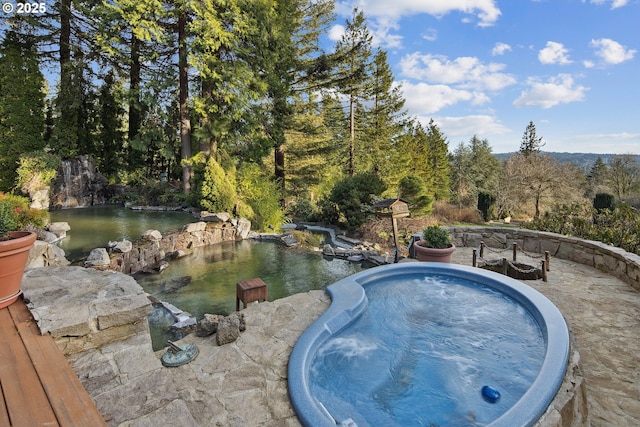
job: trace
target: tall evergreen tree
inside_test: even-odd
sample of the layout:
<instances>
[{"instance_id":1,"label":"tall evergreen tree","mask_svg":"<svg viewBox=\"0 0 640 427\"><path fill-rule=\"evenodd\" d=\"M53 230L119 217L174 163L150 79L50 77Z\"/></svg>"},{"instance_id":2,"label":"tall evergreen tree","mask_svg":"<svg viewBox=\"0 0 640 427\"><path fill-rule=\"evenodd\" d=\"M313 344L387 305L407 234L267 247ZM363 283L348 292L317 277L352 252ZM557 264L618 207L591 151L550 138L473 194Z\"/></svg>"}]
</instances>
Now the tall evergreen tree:
<instances>
[{"instance_id":1,"label":"tall evergreen tree","mask_svg":"<svg viewBox=\"0 0 640 427\"><path fill-rule=\"evenodd\" d=\"M38 56L32 36L17 33L9 29L5 35L0 46L0 119L0 190L5 191L12 189L15 184L16 171L20 154L44 148L45 113L44 115L45 97L43 90L45 82L43 75L39 69Z\"/></svg>"},{"instance_id":2,"label":"tall evergreen tree","mask_svg":"<svg viewBox=\"0 0 640 427\"><path fill-rule=\"evenodd\" d=\"M189 93L188 71L187 23L187 14L186 10L179 11L177 32L178 36L178 64L179 86L179 102L180 132L182 167L182 187L185 194L189 193L191 189L191 180L193 172L190 160L192 155L191 138L191 123L189 105Z\"/></svg>"},{"instance_id":3,"label":"tall evergreen tree","mask_svg":"<svg viewBox=\"0 0 640 427\"><path fill-rule=\"evenodd\" d=\"M123 128L123 119L125 112L121 100L122 98L121 89L117 83L113 70L110 70L104 78L104 82L99 91L98 96L98 136L99 144L97 144L95 156L97 161L98 168L102 174L108 177L114 177L120 169L121 165L120 161L122 153L124 135Z\"/></svg>"},{"instance_id":4,"label":"tall evergreen tree","mask_svg":"<svg viewBox=\"0 0 640 427\"><path fill-rule=\"evenodd\" d=\"M585 192L585 197L592 199L596 193L604 192L608 191L606 179L608 169L602 158L599 155L596 160L587 175L587 188Z\"/></svg>"},{"instance_id":5,"label":"tall evergreen tree","mask_svg":"<svg viewBox=\"0 0 640 427\"><path fill-rule=\"evenodd\" d=\"M488 140L480 140L475 134L467 144L460 143L452 155L451 159L452 191L454 199L459 205L467 207L475 207L479 193L495 195L498 191L502 167L500 161L492 153Z\"/></svg>"},{"instance_id":6,"label":"tall evergreen tree","mask_svg":"<svg viewBox=\"0 0 640 427\"><path fill-rule=\"evenodd\" d=\"M427 132L427 138L428 150L427 165L431 170L433 175L432 182L432 187L433 195L436 200L450 200L450 167L448 154L448 144L445 137L441 132L433 120L431 118Z\"/></svg>"},{"instance_id":7,"label":"tall evergreen tree","mask_svg":"<svg viewBox=\"0 0 640 427\"><path fill-rule=\"evenodd\" d=\"M372 102L366 114L366 124L363 130L363 143L360 148L360 156L363 160L365 170L378 170L382 176L387 176L390 169L396 167L388 161L389 153L393 149L394 141L404 128L406 113L403 109L405 101L402 95L400 86L395 84L393 73L387 61L387 54L379 48L374 57L372 71Z\"/></svg>"},{"instance_id":8,"label":"tall evergreen tree","mask_svg":"<svg viewBox=\"0 0 640 427\"><path fill-rule=\"evenodd\" d=\"M349 122L349 154L348 175L353 176L356 172L356 139L357 123L356 113L359 104L371 99L372 89L371 77L372 55L372 36L368 30L363 12L355 8L351 20L347 20L345 32L337 44L334 56L337 66L337 72L334 82L338 90L347 98Z\"/></svg>"},{"instance_id":9,"label":"tall evergreen tree","mask_svg":"<svg viewBox=\"0 0 640 427\"><path fill-rule=\"evenodd\" d=\"M340 175L341 169L337 149L335 135L327 125L327 120L331 121L331 114L325 114L323 108L329 108L333 105L332 113L342 114L343 110L334 98L326 99L324 103L318 103L314 97L315 95L310 95L308 103L299 100L294 103L295 111L291 128L286 134L286 144L282 147L287 153L287 165L286 184L285 188L290 195L297 197L303 197L314 201L327 194Z\"/></svg>"},{"instance_id":10,"label":"tall evergreen tree","mask_svg":"<svg viewBox=\"0 0 640 427\"><path fill-rule=\"evenodd\" d=\"M527 156L531 154L537 154L541 152L541 148L546 144L542 142L542 137L537 136L535 124L531 121L530 121L524 133L522 138L519 152L524 155Z\"/></svg>"}]
</instances>

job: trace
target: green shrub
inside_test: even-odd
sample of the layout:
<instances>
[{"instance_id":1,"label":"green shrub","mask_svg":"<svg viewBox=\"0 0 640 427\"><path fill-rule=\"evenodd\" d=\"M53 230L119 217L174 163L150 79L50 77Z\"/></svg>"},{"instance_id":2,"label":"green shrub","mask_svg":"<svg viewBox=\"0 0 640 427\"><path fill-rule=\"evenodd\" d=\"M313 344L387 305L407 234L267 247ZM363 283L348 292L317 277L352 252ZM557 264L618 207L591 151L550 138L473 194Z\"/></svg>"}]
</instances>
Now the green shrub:
<instances>
[{"instance_id":1,"label":"green shrub","mask_svg":"<svg viewBox=\"0 0 640 427\"><path fill-rule=\"evenodd\" d=\"M47 187L56 176L61 164L61 160L59 156L41 150L24 154L20 156L17 172L17 187L21 189L23 193L30 195L37 191Z\"/></svg>"},{"instance_id":2,"label":"green shrub","mask_svg":"<svg viewBox=\"0 0 640 427\"><path fill-rule=\"evenodd\" d=\"M316 209L313 205L311 201L302 197L300 197L293 201L290 205L287 210L288 215L295 220L310 221L314 221L317 217L318 214Z\"/></svg>"},{"instance_id":3,"label":"green shrub","mask_svg":"<svg viewBox=\"0 0 640 427\"><path fill-rule=\"evenodd\" d=\"M616 246L630 252L640 255L640 216L637 210L624 202L616 206L613 210L605 209L599 212L589 204L578 204L557 206L552 212L548 212L531 222L523 225L527 228L574 236L585 239L598 241Z\"/></svg>"},{"instance_id":4,"label":"green shrub","mask_svg":"<svg viewBox=\"0 0 640 427\"><path fill-rule=\"evenodd\" d=\"M220 164L212 157L207 160L201 185L198 190L199 196L199 204L201 208L211 212L232 212L235 206L237 198L235 183L229 179L227 174Z\"/></svg>"},{"instance_id":5,"label":"green shrub","mask_svg":"<svg viewBox=\"0 0 640 427\"><path fill-rule=\"evenodd\" d=\"M267 176L259 165L252 163L245 163L238 172L238 189L240 197L244 203L248 205L253 215L248 217L254 225L254 229L265 230L271 226L273 230L279 230L284 221L284 213L280 205L281 193L278 183L269 176Z\"/></svg>"},{"instance_id":6,"label":"green shrub","mask_svg":"<svg viewBox=\"0 0 640 427\"><path fill-rule=\"evenodd\" d=\"M478 202L477 206L480 211L485 222L489 221L493 216L492 212L494 208L494 205L497 199L492 195L487 193L481 192L478 195Z\"/></svg>"},{"instance_id":7,"label":"green shrub","mask_svg":"<svg viewBox=\"0 0 640 427\"><path fill-rule=\"evenodd\" d=\"M5 235L8 231L25 230L32 228L42 228L48 223L49 215L47 211L29 208L29 199L25 197L2 193L0 193L0 236Z\"/></svg>"},{"instance_id":8,"label":"green shrub","mask_svg":"<svg viewBox=\"0 0 640 427\"><path fill-rule=\"evenodd\" d=\"M594 198L593 203L593 207L599 212L604 209L613 210L615 206L614 203L615 198L612 194L604 193L597 193Z\"/></svg>"},{"instance_id":9,"label":"green shrub","mask_svg":"<svg viewBox=\"0 0 640 427\"><path fill-rule=\"evenodd\" d=\"M366 222L369 217L374 213L371 206L376 199L376 197L381 195L386 189L386 185L378 175L372 172L369 172L342 179L333 188L328 198L329 203L325 203L326 213L332 216L338 215L338 222L352 230L356 229ZM330 212L331 203L335 204L338 212Z\"/></svg>"},{"instance_id":10,"label":"green shrub","mask_svg":"<svg viewBox=\"0 0 640 427\"><path fill-rule=\"evenodd\" d=\"M451 246L451 238L449 232L436 225L425 227L422 233L422 239L427 243L423 246L436 249L442 249L447 248Z\"/></svg>"}]
</instances>

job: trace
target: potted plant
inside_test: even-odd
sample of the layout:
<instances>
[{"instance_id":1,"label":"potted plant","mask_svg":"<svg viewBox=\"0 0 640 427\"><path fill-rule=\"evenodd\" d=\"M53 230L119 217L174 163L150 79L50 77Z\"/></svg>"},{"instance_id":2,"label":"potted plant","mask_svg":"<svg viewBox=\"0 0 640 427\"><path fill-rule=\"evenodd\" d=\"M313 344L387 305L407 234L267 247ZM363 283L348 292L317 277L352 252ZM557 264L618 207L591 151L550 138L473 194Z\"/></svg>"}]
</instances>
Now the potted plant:
<instances>
[{"instance_id":1,"label":"potted plant","mask_svg":"<svg viewBox=\"0 0 640 427\"><path fill-rule=\"evenodd\" d=\"M30 250L33 246L36 239L36 233L32 231L17 231L32 227L43 226L48 215L47 211L37 211L29 208L27 198L0 193L0 308L4 308L15 302L21 293L20 286Z\"/></svg>"},{"instance_id":2,"label":"potted plant","mask_svg":"<svg viewBox=\"0 0 640 427\"><path fill-rule=\"evenodd\" d=\"M451 238L449 232L436 225L425 228L422 233L422 239L418 241L414 244L416 256L419 261L444 262L450 262L452 254L455 250L455 245L451 242Z\"/></svg>"}]
</instances>

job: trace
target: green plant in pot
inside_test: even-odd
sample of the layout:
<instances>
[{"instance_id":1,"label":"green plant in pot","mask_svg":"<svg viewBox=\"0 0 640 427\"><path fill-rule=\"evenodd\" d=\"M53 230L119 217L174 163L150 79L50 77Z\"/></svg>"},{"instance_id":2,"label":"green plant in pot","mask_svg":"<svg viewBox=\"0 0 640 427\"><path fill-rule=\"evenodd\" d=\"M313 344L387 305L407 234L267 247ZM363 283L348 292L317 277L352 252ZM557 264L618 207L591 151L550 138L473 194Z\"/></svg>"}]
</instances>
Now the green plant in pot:
<instances>
[{"instance_id":1,"label":"green plant in pot","mask_svg":"<svg viewBox=\"0 0 640 427\"><path fill-rule=\"evenodd\" d=\"M36 239L36 233L32 231L19 231L43 226L48 218L48 212L35 210L29 208L29 200L23 197L0 193L0 308L4 308L16 301L21 293L20 286L30 250L33 246Z\"/></svg>"},{"instance_id":2,"label":"green plant in pot","mask_svg":"<svg viewBox=\"0 0 640 427\"><path fill-rule=\"evenodd\" d=\"M419 261L442 262L450 262L452 254L455 250L455 246L451 241L451 237L448 231L436 225L426 227L422 233L422 239L414 243L416 256Z\"/></svg>"}]
</instances>

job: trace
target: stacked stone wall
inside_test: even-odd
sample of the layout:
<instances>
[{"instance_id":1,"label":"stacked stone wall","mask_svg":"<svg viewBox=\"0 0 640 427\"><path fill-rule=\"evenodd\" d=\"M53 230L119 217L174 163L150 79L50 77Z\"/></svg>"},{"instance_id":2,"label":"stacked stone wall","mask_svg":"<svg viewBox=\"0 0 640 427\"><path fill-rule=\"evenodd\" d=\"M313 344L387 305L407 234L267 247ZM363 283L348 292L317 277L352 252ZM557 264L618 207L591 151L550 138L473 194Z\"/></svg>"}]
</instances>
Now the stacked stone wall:
<instances>
[{"instance_id":1,"label":"stacked stone wall","mask_svg":"<svg viewBox=\"0 0 640 427\"><path fill-rule=\"evenodd\" d=\"M151 272L161 270L164 263L173 258L183 255L192 249L225 242L243 240L243 228L230 222L200 222L187 224L182 231L157 236L149 232L133 244L131 250L125 253L111 252L110 257L110 265L107 269L128 274L134 274L142 272Z\"/></svg>"}]
</instances>

